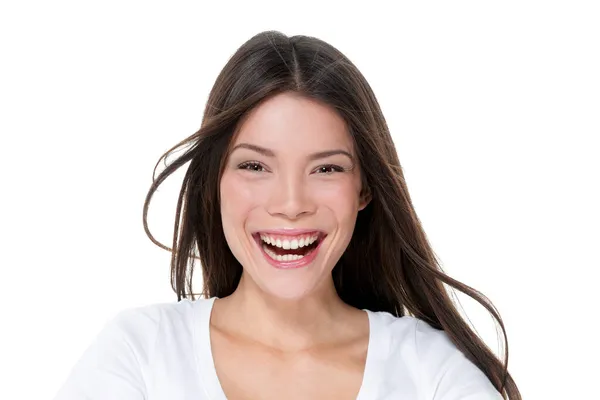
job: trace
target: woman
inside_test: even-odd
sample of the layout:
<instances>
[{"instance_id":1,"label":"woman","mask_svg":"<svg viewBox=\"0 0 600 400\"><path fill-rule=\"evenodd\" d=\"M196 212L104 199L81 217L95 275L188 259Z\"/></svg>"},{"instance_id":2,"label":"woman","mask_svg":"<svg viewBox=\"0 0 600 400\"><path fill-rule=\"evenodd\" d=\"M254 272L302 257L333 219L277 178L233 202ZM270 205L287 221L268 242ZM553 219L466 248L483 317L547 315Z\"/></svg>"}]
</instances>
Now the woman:
<instances>
[{"instance_id":1,"label":"woman","mask_svg":"<svg viewBox=\"0 0 600 400\"><path fill-rule=\"evenodd\" d=\"M57 397L61 399L374 399L502 399L520 399L518 388L506 368L508 351L503 364L472 331L456 309L442 283L447 284L471 296L487 308L505 331L502 320L489 301L475 290L445 275L438 264L412 205L390 133L373 92L357 68L334 47L318 39L269 31L254 36L235 53L218 77L208 100L201 129L162 156L187 146L185 153L170 165L153 181L144 206L144 226L153 243L172 251L172 284L179 301L123 311L105 327L77 364ZM178 202L173 250L157 242L147 228L146 217L152 194L171 173L190 161ZM205 297L196 299L191 286L195 258L201 261Z\"/></svg>"}]
</instances>

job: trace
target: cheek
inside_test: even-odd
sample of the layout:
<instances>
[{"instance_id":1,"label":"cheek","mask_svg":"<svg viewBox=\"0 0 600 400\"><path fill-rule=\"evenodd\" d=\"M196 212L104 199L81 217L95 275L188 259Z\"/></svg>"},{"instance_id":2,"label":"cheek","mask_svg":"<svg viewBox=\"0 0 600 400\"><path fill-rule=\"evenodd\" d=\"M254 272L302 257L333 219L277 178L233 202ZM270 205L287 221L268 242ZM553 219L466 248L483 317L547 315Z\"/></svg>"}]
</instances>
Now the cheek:
<instances>
[{"instance_id":1,"label":"cheek","mask_svg":"<svg viewBox=\"0 0 600 400\"><path fill-rule=\"evenodd\" d=\"M338 233L338 237L341 243L345 246L348 244L352 236L358 213L359 198L358 189L356 186L347 182L341 182L337 185L329 185L327 190L320 190L318 202L329 210L331 216L336 222Z\"/></svg>"},{"instance_id":2,"label":"cheek","mask_svg":"<svg viewBox=\"0 0 600 400\"><path fill-rule=\"evenodd\" d=\"M256 199L254 190L242 181L234 174L226 174L222 176L220 187L220 206L223 223L230 222L242 222L252 208L255 207Z\"/></svg>"},{"instance_id":3,"label":"cheek","mask_svg":"<svg viewBox=\"0 0 600 400\"><path fill-rule=\"evenodd\" d=\"M235 176L225 173L221 179L219 190L220 190L220 210L224 235L227 243L234 256L239 260L242 254L242 247L240 241L240 231L244 229L244 225L248 212L247 208L248 204L249 194L244 190L240 188Z\"/></svg>"},{"instance_id":4,"label":"cheek","mask_svg":"<svg viewBox=\"0 0 600 400\"><path fill-rule=\"evenodd\" d=\"M323 182L319 185L315 185L316 189L313 191L318 197L318 202L333 210L335 214L341 217L351 217L356 214L358 208L359 196L357 187L352 180L341 180L338 182Z\"/></svg>"}]
</instances>

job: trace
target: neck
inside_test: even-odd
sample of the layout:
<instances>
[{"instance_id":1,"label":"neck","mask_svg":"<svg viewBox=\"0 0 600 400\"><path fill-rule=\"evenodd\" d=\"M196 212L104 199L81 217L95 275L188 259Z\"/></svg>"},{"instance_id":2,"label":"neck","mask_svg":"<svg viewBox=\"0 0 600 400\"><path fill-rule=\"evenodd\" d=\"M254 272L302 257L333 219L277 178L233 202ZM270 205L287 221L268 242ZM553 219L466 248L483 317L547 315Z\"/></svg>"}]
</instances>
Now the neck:
<instances>
[{"instance_id":1,"label":"neck","mask_svg":"<svg viewBox=\"0 0 600 400\"><path fill-rule=\"evenodd\" d=\"M269 347L285 351L298 351L334 341L336 332L348 332L351 322L350 315L356 315L356 310L344 303L338 296L332 279L326 282L314 293L298 299L281 299L264 292L243 275L237 289L232 295L216 301L211 323L216 326L244 339L260 343Z\"/></svg>"}]
</instances>

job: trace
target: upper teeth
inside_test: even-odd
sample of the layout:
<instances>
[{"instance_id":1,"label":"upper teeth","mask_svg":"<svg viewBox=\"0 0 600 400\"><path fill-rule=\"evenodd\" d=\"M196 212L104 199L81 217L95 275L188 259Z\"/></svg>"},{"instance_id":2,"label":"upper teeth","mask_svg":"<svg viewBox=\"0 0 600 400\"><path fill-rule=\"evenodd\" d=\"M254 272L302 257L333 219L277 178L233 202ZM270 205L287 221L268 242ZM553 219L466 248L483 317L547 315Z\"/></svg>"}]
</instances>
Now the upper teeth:
<instances>
[{"instance_id":1,"label":"upper teeth","mask_svg":"<svg viewBox=\"0 0 600 400\"><path fill-rule=\"evenodd\" d=\"M295 237L292 239L283 239L279 237L275 237L264 234L260 234L261 240L264 242L277 247L285 249L295 249L311 245L313 243L317 240L319 236L318 234L299 236Z\"/></svg>"}]
</instances>

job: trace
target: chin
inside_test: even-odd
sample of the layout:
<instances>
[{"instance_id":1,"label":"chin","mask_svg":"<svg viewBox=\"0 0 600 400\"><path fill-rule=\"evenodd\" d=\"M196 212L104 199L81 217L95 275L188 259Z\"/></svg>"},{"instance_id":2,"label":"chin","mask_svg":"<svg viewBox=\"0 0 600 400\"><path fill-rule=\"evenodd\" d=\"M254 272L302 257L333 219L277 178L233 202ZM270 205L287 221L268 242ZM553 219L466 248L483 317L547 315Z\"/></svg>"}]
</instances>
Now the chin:
<instances>
[{"instance_id":1,"label":"chin","mask_svg":"<svg viewBox=\"0 0 600 400\"><path fill-rule=\"evenodd\" d=\"M268 295L268 297L274 298L283 301L298 301L304 299L308 297L314 293L314 288L310 288L306 286L294 284L286 285L281 285L277 287L273 287L270 283L269 285L265 285L262 289L264 293Z\"/></svg>"}]
</instances>

